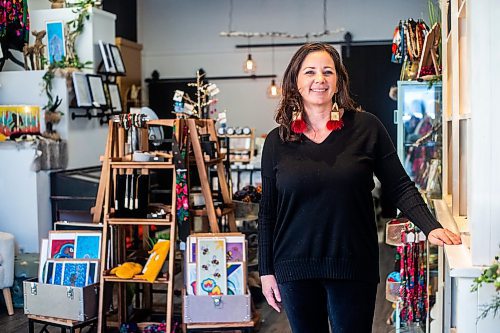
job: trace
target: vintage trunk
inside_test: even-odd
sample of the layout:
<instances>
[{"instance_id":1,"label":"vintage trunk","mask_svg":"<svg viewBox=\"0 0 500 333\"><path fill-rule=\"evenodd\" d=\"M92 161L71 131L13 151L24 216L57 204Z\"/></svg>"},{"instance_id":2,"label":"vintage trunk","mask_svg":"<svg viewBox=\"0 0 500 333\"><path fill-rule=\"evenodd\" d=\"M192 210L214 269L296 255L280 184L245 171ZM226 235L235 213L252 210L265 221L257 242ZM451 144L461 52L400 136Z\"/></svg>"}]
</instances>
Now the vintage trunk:
<instances>
[{"instance_id":1,"label":"vintage trunk","mask_svg":"<svg viewBox=\"0 0 500 333\"><path fill-rule=\"evenodd\" d=\"M48 284L38 283L36 278L24 281L24 310L25 314L37 315L81 321L93 318L97 315L98 299L98 291L99 283L83 287L74 287Z\"/></svg>"},{"instance_id":2,"label":"vintage trunk","mask_svg":"<svg viewBox=\"0 0 500 333\"><path fill-rule=\"evenodd\" d=\"M250 293L245 295L229 295L207 296L185 295L184 298L184 321L186 324L197 323L247 322L251 320L251 297Z\"/></svg>"}]
</instances>

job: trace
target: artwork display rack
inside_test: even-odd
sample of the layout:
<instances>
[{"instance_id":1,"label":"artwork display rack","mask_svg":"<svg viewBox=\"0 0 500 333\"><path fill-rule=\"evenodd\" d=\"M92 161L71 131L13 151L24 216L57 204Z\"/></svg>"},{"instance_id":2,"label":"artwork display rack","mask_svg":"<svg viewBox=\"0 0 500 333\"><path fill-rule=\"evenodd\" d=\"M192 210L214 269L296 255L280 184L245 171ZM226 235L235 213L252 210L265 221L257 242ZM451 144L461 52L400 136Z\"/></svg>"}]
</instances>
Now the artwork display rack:
<instances>
[{"instance_id":1,"label":"artwork display rack","mask_svg":"<svg viewBox=\"0 0 500 333\"><path fill-rule=\"evenodd\" d=\"M109 129L105 152L102 160L103 164L96 202L93 213L94 222L98 222L102 217L103 223L103 237L101 275L101 284L99 296L98 332L106 332L109 326L119 326L125 322L140 321L140 317L134 317L135 313L139 314L143 310L152 310L152 301L150 296L152 289L152 285L166 285L166 308L160 313L165 316L164 320L167 332L171 332L171 324L173 305L174 264L176 236L176 174L171 152L161 152L162 161L153 161L141 162L133 161L133 155L125 151L126 143L130 130L125 130L118 121L119 117L114 117L109 123ZM116 181L118 175L130 175L137 171L142 175L151 175L160 170L170 170L172 179L164 182L171 185L171 198L162 203L167 215L161 218L152 218L115 216L116 208L113 204L117 196ZM142 227L143 237L142 236L143 250L147 247L151 225L159 227L164 227L169 230L170 248L165 262L168 268L164 276L160 275L152 282L135 277L127 279L123 279L109 273L110 269L127 261L125 231L134 227ZM139 150L145 152L149 151L148 129L153 126L174 127L175 120L147 120L144 125L137 129L135 138L138 142ZM138 311L129 316L126 303L127 295L126 285L130 283L142 285L142 297L139 298L139 292L135 294ZM113 284L117 284L118 294L117 319L114 325L111 321L107 322L109 306L113 301L111 297ZM150 191L148 183L148 198Z\"/></svg>"}]
</instances>

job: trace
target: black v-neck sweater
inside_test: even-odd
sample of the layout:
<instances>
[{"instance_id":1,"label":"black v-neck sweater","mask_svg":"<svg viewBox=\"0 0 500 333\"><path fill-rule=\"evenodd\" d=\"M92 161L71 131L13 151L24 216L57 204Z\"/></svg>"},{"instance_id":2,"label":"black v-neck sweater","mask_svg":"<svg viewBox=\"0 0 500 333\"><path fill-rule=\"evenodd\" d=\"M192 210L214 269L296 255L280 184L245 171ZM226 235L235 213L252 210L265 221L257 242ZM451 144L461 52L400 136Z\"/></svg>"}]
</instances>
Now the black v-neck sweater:
<instances>
[{"instance_id":1,"label":"black v-neck sweater","mask_svg":"<svg viewBox=\"0 0 500 333\"><path fill-rule=\"evenodd\" d=\"M428 209L417 189L402 167L389 135L379 120L371 113L346 110L343 115L344 127L339 131L332 132L322 143L315 143L302 134L300 142L283 143L280 138L278 128L271 131L265 141L262 157L262 169L263 191L259 214L259 273L263 275L274 274L279 283L296 280L321 278L344 279L379 282L378 238L371 191L374 187L373 174L377 176L398 208L426 234L441 226Z\"/></svg>"}]
</instances>

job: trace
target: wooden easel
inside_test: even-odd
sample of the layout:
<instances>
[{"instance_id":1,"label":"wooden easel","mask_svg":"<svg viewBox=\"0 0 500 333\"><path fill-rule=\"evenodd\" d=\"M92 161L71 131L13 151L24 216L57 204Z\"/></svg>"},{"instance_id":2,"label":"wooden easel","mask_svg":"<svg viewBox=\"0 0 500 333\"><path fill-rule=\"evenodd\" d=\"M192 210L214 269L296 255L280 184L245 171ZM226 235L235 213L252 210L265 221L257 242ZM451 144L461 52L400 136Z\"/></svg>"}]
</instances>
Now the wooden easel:
<instances>
[{"instance_id":1,"label":"wooden easel","mask_svg":"<svg viewBox=\"0 0 500 333\"><path fill-rule=\"evenodd\" d=\"M190 212L195 216L204 216L208 217L209 224L211 233L220 233L218 219L226 215L228 222L229 229L232 233L237 231L231 192L230 193L224 166L224 154L220 154L220 146L215 129L214 120L210 119L188 119L186 120L181 120L181 124L186 121L189 132L189 139L194 159L189 162L195 162L197 167L206 208L202 209L194 209ZM223 207L216 209L214 205L213 197L208 174L208 168L215 165L217 173L219 188L222 195ZM200 134L208 134L211 141L215 143L215 158L211 159L205 157L200 142Z\"/></svg>"},{"instance_id":2,"label":"wooden easel","mask_svg":"<svg viewBox=\"0 0 500 333\"><path fill-rule=\"evenodd\" d=\"M436 75L440 75L441 73L438 64L438 57L437 52L439 45L441 37L441 29L439 23L435 23L425 38L423 46L422 55L419 63L418 70L417 78L420 78L420 74L422 67L427 66L433 65Z\"/></svg>"},{"instance_id":3,"label":"wooden easel","mask_svg":"<svg viewBox=\"0 0 500 333\"><path fill-rule=\"evenodd\" d=\"M165 316L166 330L170 333L173 305L173 294L176 229L176 174L171 152L158 152L157 155L162 157L165 161L157 162L141 162L133 161L132 154L126 152L125 146L128 133L118 122L111 120L109 124L109 129L105 152L101 159L103 164L94 214L93 218L94 222L103 221L102 250L101 255L102 259L100 281L98 323L98 332L105 332L107 327L106 321L107 313L105 306L105 289L112 283L118 284L118 316L117 325L127 320L125 283L138 283L147 285L160 284L167 285ZM164 203L167 213L164 218L131 218L115 217L113 204L115 197L117 175L132 174L139 171L141 175L148 175L153 170L171 170L172 178L171 199ZM126 261L124 227L137 226L143 226L143 246L148 242L150 225L165 226L170 229L170 249L167 257L168 267L168 277L159 277L152 283L138 278L122 279L114 275L109 275L109 269ZM139 150L145 152L149 150L148 131L149 127L154 126L174 127L175 120L147 120L145 126L137 129L137 136L139 143ZM151 307L150 293L144 292L141 305ZM108 256L108 245L110 250L112 256ZM113 241L113 235L117 235Z\"/></svg>"}]
</instances>

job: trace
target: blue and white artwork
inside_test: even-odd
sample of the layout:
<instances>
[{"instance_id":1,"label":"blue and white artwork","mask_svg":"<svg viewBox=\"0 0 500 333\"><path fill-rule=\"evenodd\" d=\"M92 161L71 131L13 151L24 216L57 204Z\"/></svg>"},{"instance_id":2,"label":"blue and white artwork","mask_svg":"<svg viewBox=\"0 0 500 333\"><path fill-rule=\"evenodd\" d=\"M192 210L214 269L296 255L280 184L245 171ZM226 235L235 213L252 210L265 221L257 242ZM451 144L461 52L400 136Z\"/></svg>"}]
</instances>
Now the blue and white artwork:
<instances>
[{"instance_id":1,"label":"blue and white artwork","mask_svg":"<svg viewBox=\"0 0 500 333\"><path fill-rule=\"evenodd\" d=\"M55 262L55 267L54 271L53 284L57 285L61 285L62 284L63 270L64 263L62 262Z\"/></svg>"},{"instance_id":2,"label":"blue and white artwork","mask_svg":"<svg viewBox=\"0 0 500 333\"><path fill-rule=\"evenodd\" d=\"M95 262L91 261L90 263L87 282L87 285L90 285L98 282L99 280L98 276L99 274L98 262L96 260Z\"/></svg>"},{"instance_id":3,"label":"blue and white artwork","mask_svg":"<svg viewBox=\"0 0 500 333\"><path fill-rule=\"evenodd\" d=\"M64 28L64 24L61 20L56 22L46 22L47 37L48 39L47 43L48 55L48 60L49 64L60 61L65 57L66 53L65 47Z\"/></svg>"},{"instance_id":4,"label":"blue and white artwork","mask_svg":"<svg viewBox=\"0 0 500 333\"><path fill-rule=\"evenodd\" d=\"M86 285L89 263L87 262L81 262L77 263L65 262L64 268L63 283L64 286L84 287Z\"/></svg>"},{"instance_id":5,"label":"blue and white artwork","mask_svg":"<svg viewBox=\"0 0 500 333\"><path fill-rule=\"evenodd\" d=\"M245 294L244 274L243 269L243 265L240 261L240 263L227 263L227 283L228 295L241 295Z\"/></svg>"},{"instance_id":6,"label":"blue and white artwork","mask_svg":"<svg viewBox=\"0 0 500 333\"><path fill-rule=\"evenodd\" d=\"M76 237L75 246L75 250L74 259L99 259L100 257L101 233L87 234L81 234L77 233Z\"/></svg>"}]
</instances>

